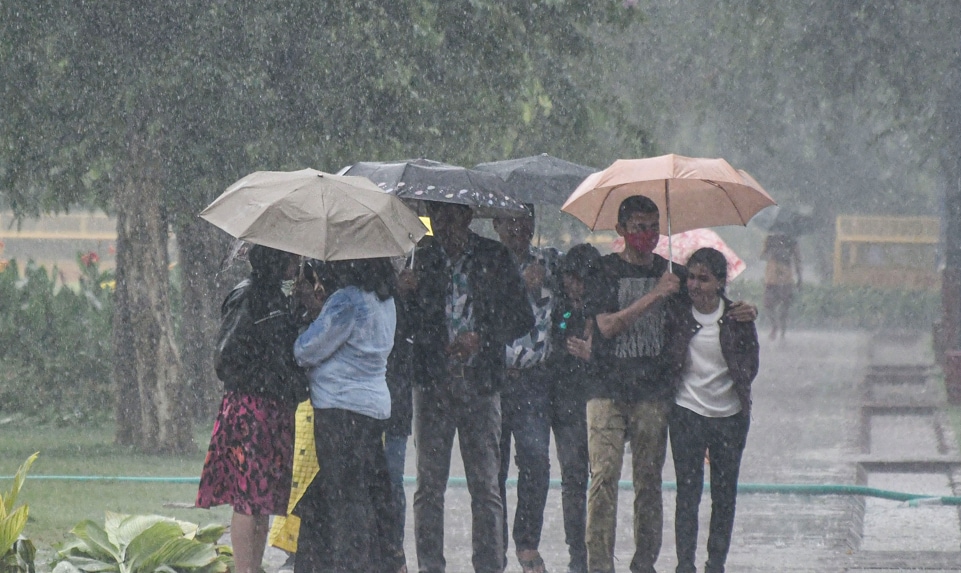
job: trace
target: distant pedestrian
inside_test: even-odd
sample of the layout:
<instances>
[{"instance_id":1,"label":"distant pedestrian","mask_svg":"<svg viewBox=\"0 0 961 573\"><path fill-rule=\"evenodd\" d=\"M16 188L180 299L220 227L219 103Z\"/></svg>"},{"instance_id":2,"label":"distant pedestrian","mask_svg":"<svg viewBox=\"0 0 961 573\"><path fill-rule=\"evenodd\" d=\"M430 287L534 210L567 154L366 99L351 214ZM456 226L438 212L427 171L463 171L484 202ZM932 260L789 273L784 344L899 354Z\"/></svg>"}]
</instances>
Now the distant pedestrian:
<instances>
[{"instance_id":1,"label":"distant pedestrian","mask_svg":"<svg viewBox=\"0 0 961 573\"><path fill-rule=\"evenodd\" d=\"M532 328L534 323L521 278L505 246L471 232L472 210L466 205L428 202L427 209L435 236L417 249L413 271L402 273L401 280L411 280L416 288L411 307L414 347L414 437L417 453L417 488L413 502L418 563L421 573L444 573L446 565L444 557L444 496L448 481L454 435L458 437L471 499L473 568L478 573L498 573L504 570L503 507L497 480L500 463L501 411L500 394L505 382L505 346Z\"/></svg>"},{"instance_id":2,"label":"distant pedestrian","mask_svg":"<svg viewBox=\"0 0 961 573\"><path fill-rule=\"evenodd\" d=\"M675 533L678 564L676 573L696 573L695 560L698 526L698 512L703 486L705 453L709 456L712 509L704 573L723 573L732 535L739 469L750 423L751 384L759 369L759 350L757 332L753 322L737 322L726 315L732 303L724 296L727 274L727 262L723 254L711 248L704 248L694 252L688 261L687 292L675 301L668 316L666 358L677 387L669 422L671 447L677 482Z\"/></svg>"},{"instance_id":3,"label":"distant pedestrian","mask_svg":"<svg viewBox=\"0 0 961 573\"><path fill-rule=\"evenodd\" d=\"M764 280L765 288L763 305L771 321L770 339L775 340L779 335L783 339L786 333L789 311L796 292L802 285L801 257L797 238L787 234L771 234L766 237L761 258L767 261Z\"/></svg>"}]
</instances>

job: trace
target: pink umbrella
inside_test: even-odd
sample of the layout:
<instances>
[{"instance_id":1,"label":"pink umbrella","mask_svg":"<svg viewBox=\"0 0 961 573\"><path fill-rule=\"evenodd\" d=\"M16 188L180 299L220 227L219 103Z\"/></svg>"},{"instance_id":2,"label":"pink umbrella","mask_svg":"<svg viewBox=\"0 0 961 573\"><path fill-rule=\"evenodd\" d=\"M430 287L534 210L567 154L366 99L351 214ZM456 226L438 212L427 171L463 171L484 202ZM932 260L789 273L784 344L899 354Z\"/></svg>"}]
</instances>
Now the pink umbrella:
<instances>
[{"instance_id":1,"label":"pink umbrella","mask_svg":"<svg viewBox=\"0 0 961 573\"><path fill-rule=\"evenodd\" d=\"M724 255L728 263L728 281L732 280L742 273L746 268L744 261L711 229L695 229L672 235L670 239L670 248L667 236L661 235L654 253L680 264L685 264L690 256L697 250L704 247L710 247L716 249ZM623 237L619 237L611 243L612 251L618 252L624 249ZM673 256L669 256L669 250L673 250Z\"/></svg>"}]
</instances>

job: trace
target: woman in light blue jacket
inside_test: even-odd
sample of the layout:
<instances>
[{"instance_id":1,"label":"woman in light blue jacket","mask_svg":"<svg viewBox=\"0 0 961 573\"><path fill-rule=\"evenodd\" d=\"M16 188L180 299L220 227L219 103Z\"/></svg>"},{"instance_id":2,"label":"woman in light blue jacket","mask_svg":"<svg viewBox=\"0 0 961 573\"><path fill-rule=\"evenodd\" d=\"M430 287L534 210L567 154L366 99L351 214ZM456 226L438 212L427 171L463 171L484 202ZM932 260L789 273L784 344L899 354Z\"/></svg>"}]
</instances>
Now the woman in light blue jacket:
<instances>
[{"instance_id":1,"label":"woman in light blue jacket","mask_svg":"<svg viewBox=\"0 0 961 573\"><path fill-rule=\"evenodd\" d=\"M386 379L387 358L393 346L396 317L394 302L394 270L387 258L328 262L338 288L326 299L318 316L295 343L294 354L299 364L307 369L314 415L314 435L320 470L293 512L302 519L295 568L300 573L328 571L396 573L405 567L403 548L393 546L391 539L392 499L382 439L385 421L390 417L391 405Z\"/></svg>"}]
</instances>

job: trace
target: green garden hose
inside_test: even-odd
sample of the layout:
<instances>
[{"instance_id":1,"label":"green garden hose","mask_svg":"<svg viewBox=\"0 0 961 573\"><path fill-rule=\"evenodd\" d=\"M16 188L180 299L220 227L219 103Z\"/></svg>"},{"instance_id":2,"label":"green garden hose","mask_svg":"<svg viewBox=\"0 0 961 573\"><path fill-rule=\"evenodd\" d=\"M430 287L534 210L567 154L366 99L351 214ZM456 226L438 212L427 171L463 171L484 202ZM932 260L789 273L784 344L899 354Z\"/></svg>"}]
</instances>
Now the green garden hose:
<instances>
[{"instance_id":1,"label":"green garden hose","mask_svg":"<svg viewBox=\"0 0 961 573\"><path fill-rule=\"evenodd\" d=\"M892 491L858 485L842 484L782 484L738 483L738 494L771 494L821 496L864 496L906 502L908 506L929 505L946 505L957 506L961 505L961 496L938 496ZM199 484L199 477L112 476L30 475L27 480L99 481L164 483L179 484ZM466 486L466 477L451 477L448 482L449 486L460 487ZM623 480L618 483L620 489L632 490L634 485L628 480ZM676 490L676 482L663 482L662 489L669 491ZM550 488L559 489L561 485L560 479L551 479ZM416 484L416 477L404 476L404 483L410 485ZM516 478L510 478L507 485L516 486ZM12 479L12 476L0 476L0 480ZM710 486L706 483L704 487L705 491L709 491Z\"/></svg>"}]
</instances>

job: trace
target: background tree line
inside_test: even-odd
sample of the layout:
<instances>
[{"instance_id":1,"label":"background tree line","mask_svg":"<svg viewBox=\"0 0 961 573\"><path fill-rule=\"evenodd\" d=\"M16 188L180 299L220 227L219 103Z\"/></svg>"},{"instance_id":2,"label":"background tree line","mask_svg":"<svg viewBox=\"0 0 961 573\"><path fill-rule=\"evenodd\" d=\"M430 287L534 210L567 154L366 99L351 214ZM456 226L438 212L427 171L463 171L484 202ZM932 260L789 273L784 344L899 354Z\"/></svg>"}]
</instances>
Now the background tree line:
<instances>
[{"instance_id":1,"label":"background tree line","mask_svg":"<svg viewBox=\"0 0 961 573\"><path fill-rule=\"evenodd\" d=\"M191 420L209 417L221 392L208 360L225 285L217 274L227 238L195 215L230 183L251 171L313 167L331 172L354 161L423 156L465 165L544 152L600 168L614 159L668 152L725 157L755 174L779 200L815 206L828 241L835 212L935 214L947 188L958 181L959 96L957 31L961 8L950 0L924 2L795 0L773 3L751 1L461 0L197 1L130 3L118 0L18 2L0 4L0 199L22 217L93 205L117 215L117 271L113 331L117 440L154 453L191 449ZM169 231L177 234L183 323L173 325L166 244Z\"/></svg>"}]
</instances>

